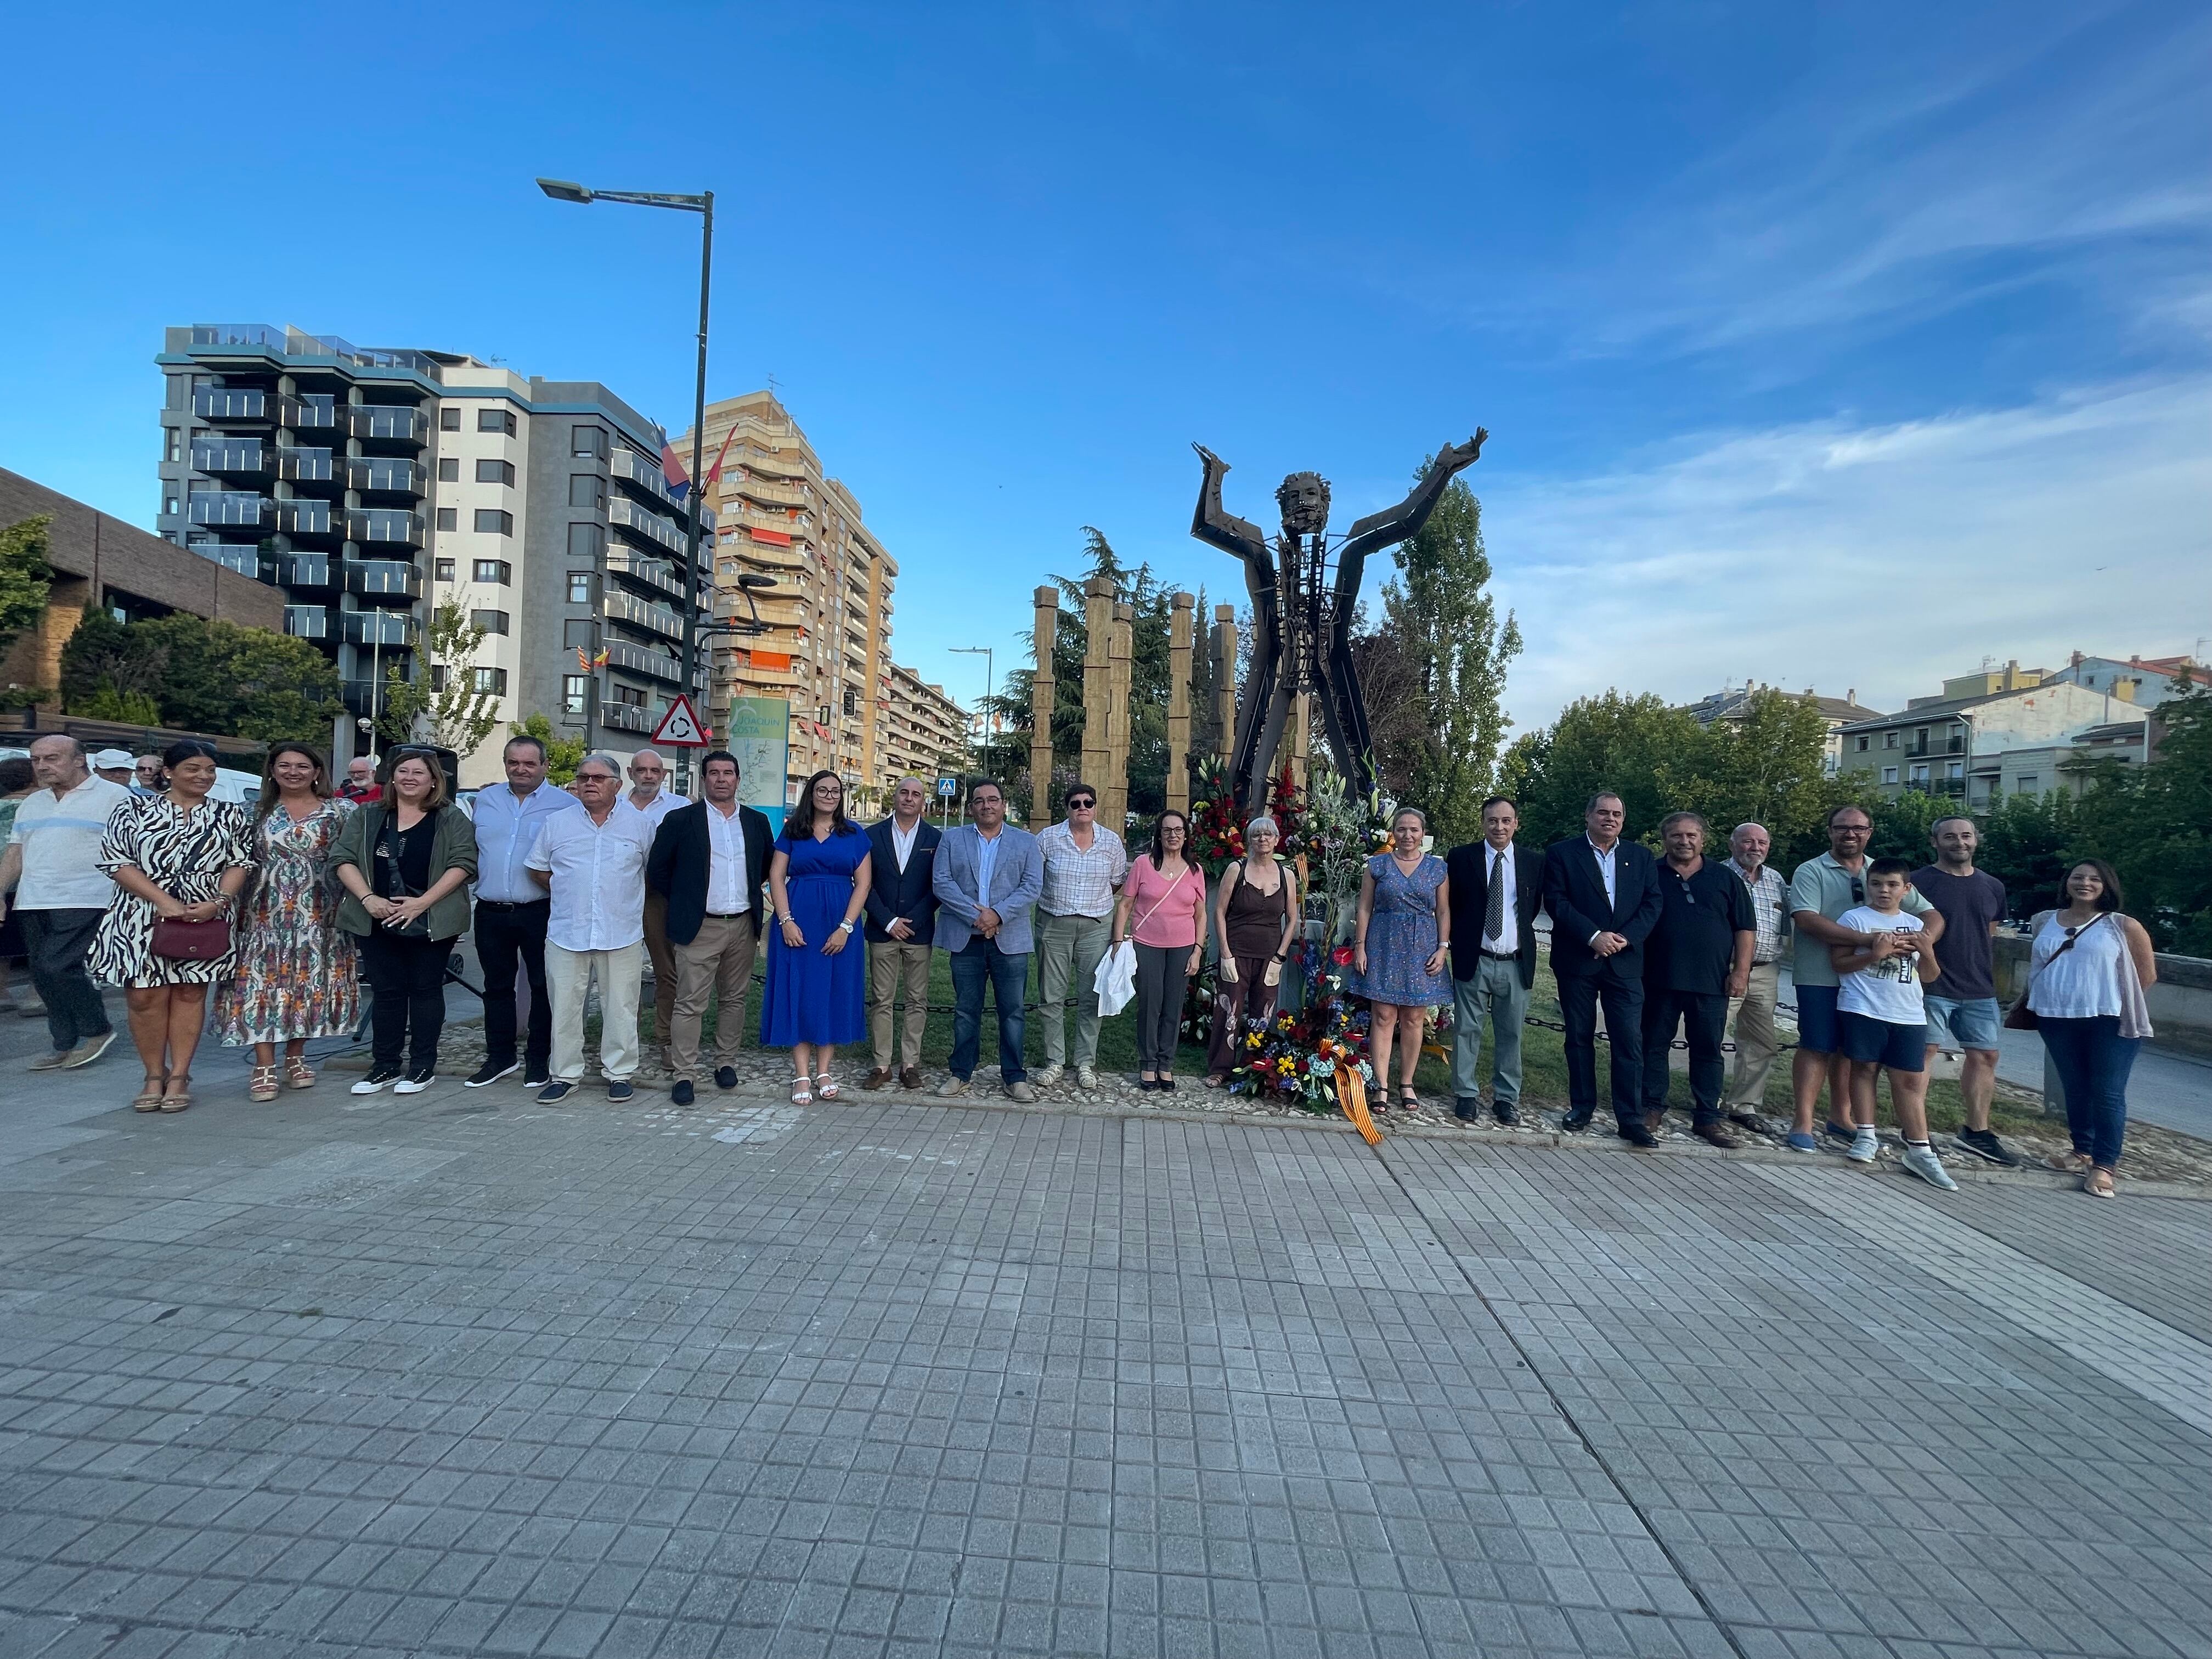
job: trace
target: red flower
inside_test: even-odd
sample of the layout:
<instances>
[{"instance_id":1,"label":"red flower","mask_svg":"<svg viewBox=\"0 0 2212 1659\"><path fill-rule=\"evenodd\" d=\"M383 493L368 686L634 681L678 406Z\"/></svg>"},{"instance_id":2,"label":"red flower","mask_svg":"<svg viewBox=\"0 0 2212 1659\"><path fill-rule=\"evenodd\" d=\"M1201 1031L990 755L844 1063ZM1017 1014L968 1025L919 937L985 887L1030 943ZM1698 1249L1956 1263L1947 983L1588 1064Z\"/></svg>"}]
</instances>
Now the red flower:
<instances>
[{"instance_id":1,"label":"red flower","mask_svg":"<svg viewBox=\"0 0 2212 1659\"><path fill-rule=\"evenodd\" d=\"M1352 964L1355 954L1352 946L1340 945L1332 951L1330 959L1333 964L1338 967L1346 967Z\"/></svg>"}]
</instances>

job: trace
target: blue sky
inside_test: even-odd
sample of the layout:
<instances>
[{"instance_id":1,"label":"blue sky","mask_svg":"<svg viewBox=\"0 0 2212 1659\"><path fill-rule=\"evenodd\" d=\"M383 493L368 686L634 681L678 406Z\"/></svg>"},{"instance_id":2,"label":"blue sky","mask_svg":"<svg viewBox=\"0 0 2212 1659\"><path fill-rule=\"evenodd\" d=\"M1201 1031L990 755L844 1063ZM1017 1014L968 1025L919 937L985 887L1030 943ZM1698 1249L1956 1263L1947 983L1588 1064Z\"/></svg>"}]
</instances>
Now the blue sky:
<instances>
[{"instance_id":1,"label":"blue sky","mask_svg":"<svg viewBox=\"0 0 2212 1659\"><path fill-rule=\"evenodd\" d=\"M192 320L286 322L368 344L459 349L550 378L597 378L674 428L689 413L696 233L686 217L546 202L532 175L719 194L712 396L777 380L795 414L901 562L896 654L964 696L981 689L978 643L1013 659L1036 581L1074 568L1085 524L1187 586L1236 586L1231 563L1188 538L1197 438L1231 460L1230 504L1263 522L1281 474L1310 465L1333 479L1338 526L1397 496L1424 453L1482 423L1493 439L1475 471L1498 593L1529 636L1506 702L1523 726L1607 684L1686 699L1742 678L1842 691L1887 708L1988 657L2191 651L2212 626L2212 12L2190 5L1396 7L1066 4L380 8L369 13L231 6L216 28L167 8L45 9L10 25L16 63L55 65L10 82L0 287L18 324L0 370L0 464L150 524L161 328Z\"/></svg>"}]
</instances>

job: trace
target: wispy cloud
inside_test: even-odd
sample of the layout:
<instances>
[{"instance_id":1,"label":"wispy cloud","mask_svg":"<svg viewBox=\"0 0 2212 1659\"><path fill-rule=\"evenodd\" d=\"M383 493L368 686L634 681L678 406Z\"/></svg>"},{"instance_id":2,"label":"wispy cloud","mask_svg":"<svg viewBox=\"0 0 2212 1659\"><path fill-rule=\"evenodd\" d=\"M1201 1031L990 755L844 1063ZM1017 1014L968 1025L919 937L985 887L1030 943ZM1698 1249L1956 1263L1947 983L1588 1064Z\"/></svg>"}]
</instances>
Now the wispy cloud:
<instances>
[{"instance_id":1,"label":"wispy cloud","mask_svg":"<svg viewBox=\"0 0 2212 1659\"><path fill-rule=\"evenodd\" d=\"M2212 376L2081 392L2027 405L1870 427L1838 420L1689 440L1587 479L1495 479L1483 493L1500 596L1517 608L1532 649L1513 670L1509 703L1522 726L1547 722L1565 702L1608 684L1687 702L1728 678L1859 692L1862 702L1892 708L1990 656L2054 662L2075 648L2107 653L2187 651L2212 622Z\"/></svg>"}]
</instances>

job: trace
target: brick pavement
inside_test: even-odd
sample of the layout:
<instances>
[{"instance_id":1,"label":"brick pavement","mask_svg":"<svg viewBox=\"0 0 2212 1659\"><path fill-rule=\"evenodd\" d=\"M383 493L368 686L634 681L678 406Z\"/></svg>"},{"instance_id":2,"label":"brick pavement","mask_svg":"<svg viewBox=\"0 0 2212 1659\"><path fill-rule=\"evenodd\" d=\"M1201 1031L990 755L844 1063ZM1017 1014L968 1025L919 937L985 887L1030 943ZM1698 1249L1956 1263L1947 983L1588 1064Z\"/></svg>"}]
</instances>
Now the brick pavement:
<instances>
[{"instance_id":1,"label":"brick pavement","mask_svg":"<svg viewBox=\"0 0 2212 1659\"><path fill-rule=\"evenodd\" d=\"M1391 1139L1377 1154L1344 1133L876 1103L795 1109L760 1099L536 1108L518 1092L441 1088L416 1098L207 1104L175 1121L108 1113L9 1149L0 1106L0 1654L1084 1655L1215 1656L1615 1655L1669 1659L1961 1659L1997 1654L2212 1656L2212 1411L2207 1408L2206 1206L1982 1183L1948 1197L1844 1167Z\"/></svg>"}]
</instances>

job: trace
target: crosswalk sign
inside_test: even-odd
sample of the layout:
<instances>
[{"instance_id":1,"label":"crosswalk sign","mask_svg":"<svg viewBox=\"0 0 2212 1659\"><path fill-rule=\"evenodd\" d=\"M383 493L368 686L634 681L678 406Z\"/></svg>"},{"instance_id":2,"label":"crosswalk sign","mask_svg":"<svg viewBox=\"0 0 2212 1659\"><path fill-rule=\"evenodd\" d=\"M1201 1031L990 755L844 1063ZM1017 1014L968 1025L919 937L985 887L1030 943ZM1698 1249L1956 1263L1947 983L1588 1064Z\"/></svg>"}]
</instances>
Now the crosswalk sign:
<instances>
[{"instance_id":1,"label":"crosswalk sign","mask_svg":"<svg viewBox=\"0 0 2212 1659\"><path fill-rule=\"evenodd\" d=\"M677 747L707 747L711 741L688 696L679 694L672 702L654 731L650 740L653 744Z\"/></svg>"}]
</instances>

